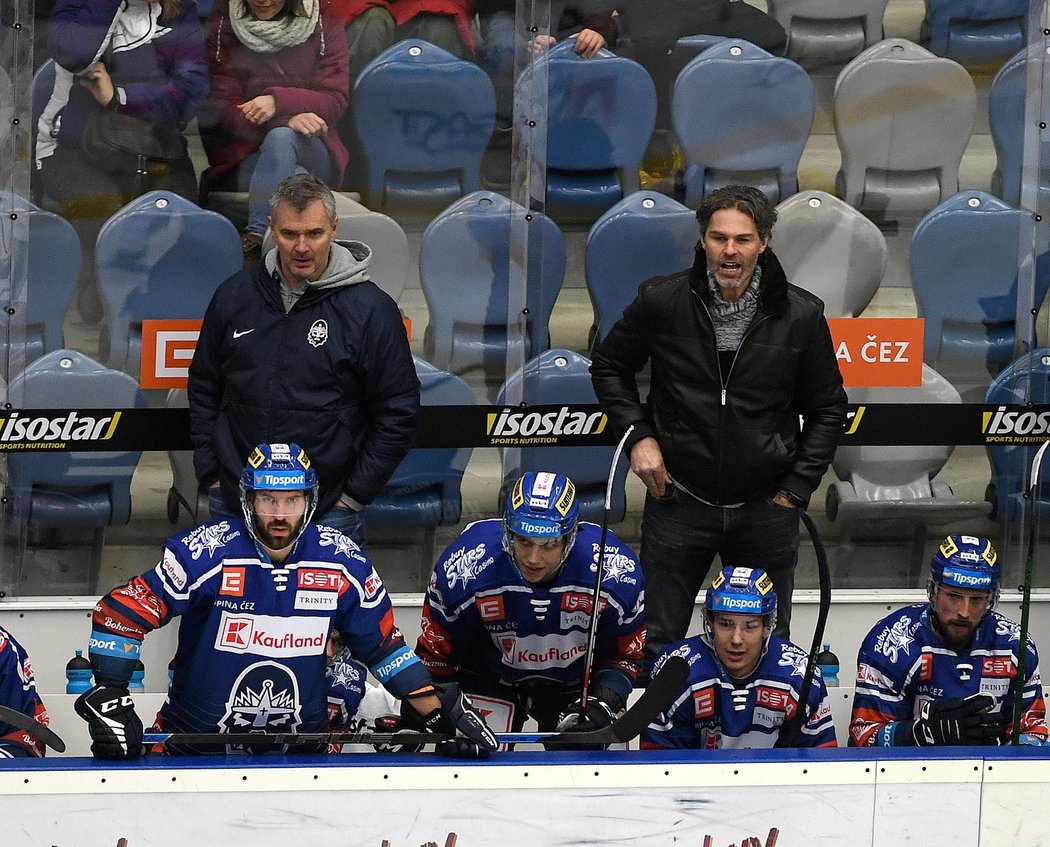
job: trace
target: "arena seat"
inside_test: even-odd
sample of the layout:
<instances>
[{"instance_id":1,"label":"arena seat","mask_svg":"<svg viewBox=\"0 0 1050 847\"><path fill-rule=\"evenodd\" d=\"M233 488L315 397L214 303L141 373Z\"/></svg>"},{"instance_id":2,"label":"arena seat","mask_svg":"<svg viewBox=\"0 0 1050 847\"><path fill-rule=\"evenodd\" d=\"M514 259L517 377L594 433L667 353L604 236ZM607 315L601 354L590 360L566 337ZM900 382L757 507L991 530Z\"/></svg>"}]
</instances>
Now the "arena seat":
<instances>
[{"instance_id":1,"label":"arena seat","mask_svg":"<svg viewBox=\"0 0 1050 847\"><path fill-rule=\"evenodd\" d=\"M878 290L887 266L888 250L885 237L876 224L843 201L818 189L795 194L777 206L778 218L773 231L773 248L790 281L823 299L827 317L857 317L864 311Z\"/></svg>"},{"instance_id":2,"label":"arena seat","mask_svg":"<svg viewBox=\"0 0 1050 847\"><path fill-rule=\"evenodd\" d=\"M594 223L587 237L585 257L585 277L594 315L590 338L591 344L604 338L636 295L640 284L653 277L674 273L692 267L699 235L699 226L694 212L671 198L658 192L643 190L627 196L611 208Z\"/></svg>"},{"instance_id":3,"label":"arena seat","mask_svg":"<svg viewBox=\"0 0 1050 847\"><path fill-rule=\"evenodd\" d=\"M991 479L986 494L994 509L994 516L1003 523L1016 522L1019 526L1024 517L1028 505L1026 496L1031 483L1030 477L1032 462L1041 442L1037 440L1030 444L1015 444L988 442L986 449L991 466ZM1050 348L1037 348L1016 360L998 374L989 386L985 398L985 403L991 406L1012 405L1045 407L1050 401ZM1044 461L1036 502L1041 521L1050 515L1050 464ZM997 430L997 408L989 424L990 429ZM1027 423L1018 428L1033 431Z\"/></svg>"},{"instance_id":4,"label":"arena seat","mask_svg":"<svg viewBox=\"0 0 1050 847\"><path fill-rule=\"evenodd\" d=\"M836 195L866 214L924 213L959 190L959 166L973 128L976 109L975 84L966 69L950 59L940 57L903 38L888 38L866 49L842 69L836 80L833 97L833 119L843 163L836 176Z\"/></svg>"},{"instance_id":5,"label":"arena seat","mask_svg":"<svg viewBox=\"0 0 1050 847\"><path fill-rule=\"evenodd\" d=\"M530 212L497 193L479 190L453 203L428 225L421 239L419 266L421 284L429 312L429 323L424 335L425 358L438 368L456 373L479 368L488 375L505 374L508 362L524 361L549 347L549 319L563 283L566 260L564 238L554 221L538 212Z\"/></svg>"},{"instance_id":6,"label":"arena seat","mask_svg":"<svg viewBox=\"0 0 1050 847\"><path fill-rule=\"evenodd\" d=\"M913 233L911 255L911 277L919 316L925 319L924 360L953 382L964 395L978 387L982 396L991 377L1013 361L1018 337L1017 321L1021 228L1031 223L1031 216L982 191L963 191L949 198L921 218ZM1046 224L1038 224L1034 235L1035 286L1033 308L1038 310L1050 285L1050 257Z\"/></svg>"},{"instance_id":7,"label":"arena seat","mask_svg":"<svg viewBox=\"0 0 1050 847\"><path fill-rule=\"evenodd\" d=\"M475 63L462 60L432 44L415 38L397 42L370 62L358 75L351 97L353 118L366 159L366 204L372 209L441 209L455 199L480 188L480 163L495 126L495 93L489 76Z\"/></svg>"},{"instance_id":8,"label":"arena seat","mask_svg":"<svg viewBox=\"0 0 1050 847\"><path fill-rule=\"evenodd\" d=\"M544 138L534 144L546 182L545 213L559 222L578 221L592 222L616 202L640 188L640 164L655 123L656 93L651 77L640 64L602 49L595 58L584 58L575 53L573 39L565 39L523 69L517 84L519 101L546 78L547 111L537 110L534 127L522 126L523 137Z\"/></svg>"},{"instance_id":9,"label":"arena seat","mask_svg":"<svg viewBox=\"0 0 1050 847\"><path fill-rule=\"evenodd\" d=\"M798 165L814 121L815 97L811 78L798 63L773 55L741 39L726 39L705 49L687 64L675 82L672 103L673 126L685 154L685 205L695 207L712 189L729 183L745 182L761 189L774 204L798 191Z\"/></svg>"},{"instance_id":10,"label":"arena seat","mask_svg":"<svg viewBox=\"0 0 1050 847\"><path fill-rule=\"evenodd\" d=\"M925 561L924 550L927 527L945 525L961 520L970 520L990 514L992 506L986 501L956 496L948 484L935 478L953 453L954 446L851 446L845 443L839 445L831 465L838 480L826 490L825 507L827 518L840 527L845 554L837 572L849 568L848 546L854 537L865 535L883 538L902 530L911 533L913 541L911 567L913 581L918 580ZM961 404L960 394L951 383L928 365L923 364L921 387L847 387L849 402L857 404L895 403Z\"/></svg>"},{"instance_id":11,"label":"arena seat","mask_svg":"<svg viewBox=\"0 0 1050 847\"><path fill-rule=\"evenodd\" d=\"M450 447L446 448L414 448L409 451L375 500L365 507L366 527L409 528L421 528L424 533L420 554L418 577L420 586L425 584L435 562L435 527L458 524L462 511L462 479L473 447ZM416 372L421 384L421 403L425 406L467 406L476 404L476 397L468 385L459 377L441 370L415 356Z\"/></svg>"},{"instance_id":12,"label":"arena seat","mask_svg":"<svg viewBox=\"0 0 1050 847\"><path fill-rule=\"evenodd\" d=\"M888 0L768 0L769 12L784 28L788 36L785 56L808 68L838 64L848 61L883 38L883 20Z\"/></svg>"},{"instance_id":13,"label":"arena seat","mask_svg":"<svg viewBox=\"0 0 1050 847\"><path fill-rule=\"evenodd\" d=\"M975 66L1001 62L1012 55L1027 43L1027 19L1029 0L925 0L926 13L921 25L920 39L933 53L950 58L966 66Z\"/></svg>"},{"instance_id":14,"label":"arena seat","mask_svg":"<svg viewBox=\"0 0 1050 847\"><path fill-rule=\"evenodd\" d=\"M168 191L151 191L127 203L104 224L98 236L96 251L96 274L106 314L99 341L99 355L106 365L139 378L143 319L202 319L212 295L221 282L244 266L238 232L229 220Z\"/></svg>"},{"instance_id":15,"label":"arena seat","mask_svg":"<svg viewBox=\"0 0 1050 847\"><path fill-rule=\"evenodd\" d=\"M8 293L13 313L8 316L3 332L3 341L14 361L10 369L15 370L47 353L64 347L63 321L77 284L81 263L80 243L76 231L70 223L56 214L44 210L16 195L8 195L11 201L0 223L0 289Z\"/></svg>"},{"instance_id":16,"label":"arena seat","mask_svg":"<svg viewBox=\"0 0 1050 847\"><path fill-rule=\"evenodd\" d=\"M509 465L504 457L504 477L497 509L501 512L505 494L511 484L523 473L531 471L549 471L566 474L575 486L581 519L598 523L602 520L608 477L615 447L585 446L581 447L541 446L519 447L520 467ZM497 405L525 404L524 411L531 405L598 405L589 372L590 360L570 350L553 348L532 359L508 378L497 395ZM619 463L614 480L609 523L614 524L623 520L626 512L625 484L629 463L624 456Z\"/></svg>"},{"instance_id":17,"label":"arena seat","mask_svg":"<svg viewBox=\"0 0 1050 847\"><path fill-rule=\"evenodd\" d=\"M1020 207L1025 150L1025 114L1027 94L1027 79L1030 68L1027 47L1014 55L999 69L991 83L989 94L989 123L997 159L991 182L991 191L1011 205ZM1037 191L1034 205L1044 217L1050 210L1050 142L1044 140L1037 149L1038 160L1023 177L1036 183ZM1032 57L1035 74L1041 74L1045 69L1046 57L1037 51ZM1042 104L1035 102L1044 116L1050 103L1050 87L1044 84ZM1045 133L1037 133L1038 137L1045 139Z\"/></svg>"},{"instance_id":18,"label":"arena seat","mask_svg":"<svg viewBox=\"0 0 1050 847\"><path fill-rule=\"evenodd\" d=\"M13 451L8 454L9 486L12 514L20 533L19 556L23 556L29 532L38 529L93 529L94 533L88 564L87 593L97 594L105 527L126 524L131 517L131 480L141 453L137 451ZM113 411L146 407L145 396L137 382L128 375L105 367L77 350L59 349L36 360L11 380L7 398L16 408L37 409L81 410L101 409ZM20 582L22 559L16 566L16 585Z\"/></svg>"}]
</instances>

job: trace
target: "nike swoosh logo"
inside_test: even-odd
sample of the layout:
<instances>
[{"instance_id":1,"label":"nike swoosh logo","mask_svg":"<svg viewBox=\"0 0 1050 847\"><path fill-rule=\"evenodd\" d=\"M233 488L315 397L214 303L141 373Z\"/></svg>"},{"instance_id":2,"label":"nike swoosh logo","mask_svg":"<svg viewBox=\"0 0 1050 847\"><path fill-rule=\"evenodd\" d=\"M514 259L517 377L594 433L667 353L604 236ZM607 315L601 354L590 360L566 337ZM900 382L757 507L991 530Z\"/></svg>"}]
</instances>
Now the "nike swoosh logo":
<instances>
[{"instance_id":1,"label":"nike swoosh logo","mask_svg":"<svg viewBox=\"0 0 1050 847\"><path fill-rule=\"evenodd\" d=\"M236 339L255 331L255 328L241 331L234 330L233 334L233 338Z\"/></svg>"}]
</instances>

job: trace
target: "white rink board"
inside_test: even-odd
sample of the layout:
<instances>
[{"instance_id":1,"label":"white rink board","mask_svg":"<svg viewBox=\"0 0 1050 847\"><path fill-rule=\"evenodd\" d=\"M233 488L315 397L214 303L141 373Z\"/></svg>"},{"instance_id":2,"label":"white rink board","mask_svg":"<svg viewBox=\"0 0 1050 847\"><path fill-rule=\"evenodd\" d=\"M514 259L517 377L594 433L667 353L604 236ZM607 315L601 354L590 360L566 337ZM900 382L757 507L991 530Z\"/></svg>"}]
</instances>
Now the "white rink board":
<instances>
[{"instance_id":1,"label":"white rink board","mask_svg":"<svg viewBox=\"0 0 1050 847\"><path fill-rule=\"evenodd\" d=\"M230 847L286 847L290 844L323 844L335 847L479 847L491 845L571 845L592 844L781 847L886 847L905 844L1004 845L1050 845L1050 817L1046 813L1050 775L1050 753L1028 750L1003 752L995 760L973 757L974 749L958 750L959 758L922 759L909 750L899 757L880 751L706 753L695 751L669 753L507 754L486 763L453 763L424 755L355 757L265 758L243 764L241 759L150 760L144 764L114 767L79 759L0 764L0 813L5 821L2 847L183 847L188 844Z\"/></svg>"}]
</instances>

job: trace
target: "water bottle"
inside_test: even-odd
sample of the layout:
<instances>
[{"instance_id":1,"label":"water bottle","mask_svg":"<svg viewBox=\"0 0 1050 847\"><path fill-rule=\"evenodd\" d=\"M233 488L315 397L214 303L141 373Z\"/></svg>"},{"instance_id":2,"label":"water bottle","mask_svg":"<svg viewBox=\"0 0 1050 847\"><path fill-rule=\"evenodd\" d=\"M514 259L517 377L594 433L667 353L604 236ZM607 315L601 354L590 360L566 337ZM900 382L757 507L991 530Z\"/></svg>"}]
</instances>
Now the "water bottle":
<instances>
[{"instance_id":1,"label":"water bottle","mask_svg":"<svg viewBox=\"0 0 1050 847\"><path fill-rule=\"evenodd\" d=\"M175 659L173 658L168 665L168 685L169 693L174 679L175 663Z\"/></svg>"},{"instance_id":2,"label":"water bottle","mask_svg":"<svg viewBox=\"0 0 1050 847\"><path fill-rule=\"evenodd\" d=\"M92 672L90 662L82 654L82 650L76 648L75 655L66 665L66 675L67 679L66 694L80 694L89 690L93 685Z\"/></svg>"},{"instance_id":3,"label":"water bottle","mask_svg":"<svg viewBox=\"0 0 1050 847\"><path fill-rule=\"evenodd\" d=\"M826 686L830 687L839 685L839 660L837 656L829 650L829 643L824 643L822 652L818 654L816 661L821 673Z\"/></svg>"},{"instance_id":4,"label":"water bottle","mask_svg":"<svg viewBox=\"0 0 1050 847\"><path fill-rule=\"evenodd\" d=\"M135 665L128 684L129 692L144 692L144 666L141 660L136 660Z\"/></svg>"}]
</instances>

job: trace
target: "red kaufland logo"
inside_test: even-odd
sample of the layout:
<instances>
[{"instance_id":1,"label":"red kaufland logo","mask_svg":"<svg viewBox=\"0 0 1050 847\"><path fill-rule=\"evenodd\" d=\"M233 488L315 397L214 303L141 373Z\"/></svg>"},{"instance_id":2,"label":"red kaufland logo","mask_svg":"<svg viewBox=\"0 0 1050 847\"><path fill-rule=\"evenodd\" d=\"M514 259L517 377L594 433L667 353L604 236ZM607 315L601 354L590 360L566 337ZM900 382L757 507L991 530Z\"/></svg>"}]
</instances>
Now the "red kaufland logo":
<instances>
[{"instance_id":1,"label":"red kaufland logo","mask_svg":"<svg viewBox=\"0 0 1050 847\"><path fill-rule=\"evenodd\" d=\"M226 617L224 624L224 629L221 635L221 644L224 646L243 649L249 646L253 628L253 621L249 618Z\"/></svg>"}]
</instances>

